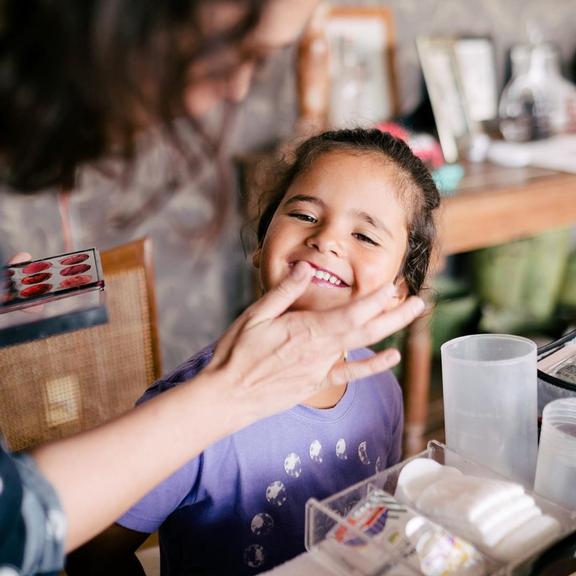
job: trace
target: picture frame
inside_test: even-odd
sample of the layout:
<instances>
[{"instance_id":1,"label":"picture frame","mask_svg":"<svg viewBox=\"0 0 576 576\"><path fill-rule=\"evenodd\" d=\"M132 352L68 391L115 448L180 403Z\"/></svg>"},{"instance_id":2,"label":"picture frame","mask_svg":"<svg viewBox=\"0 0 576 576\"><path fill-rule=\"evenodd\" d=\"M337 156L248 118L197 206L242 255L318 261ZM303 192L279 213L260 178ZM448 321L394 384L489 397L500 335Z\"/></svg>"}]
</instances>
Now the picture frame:
<instances>
[{"instance_id":1,"label":"picture frame","mask_svg":"<svg viewBox=\"0 0 576 576\"><path fill-rule=\"evenodd\" d=\"M498 99L494 47L492 41L486 37L419 37L417 41L417 51L431 103L439 139L446 162L452 163L458 161L466 147L470 145L475 136L484 132L484 126L496 119L498 114Z\"/></svg>"},{"instance_id":2,"label":"picture frame","mask_svg":"<svg viewBox=\"0 0 576 576\"><path fill-rule=\"evenodd\" d=\"M465 36L454 39L454 54L463 94L466 110L473 128L479 130L482 124L494 121L498 116L498 93L495 48L492 39L488 37Z\"/></svg>"},{"instance_id":3,"label":"picture frame","mask_svg":"<svg viewBox=\"0 0 576 576\"><path fill-rule=\"evenodd\" d=\"M459 159L463 145L471 131L471 125L464 99L454 51L454 42L453 38L419 37L416 43L419 58L430 100L440 143L446 163L453 163Z\"/></svg>"},{"instance_id":4,"label":"picture frame","mask_svg":"<svg viewBox=\"0 0 576 576\"><path fill-rule=\"evenodd\" d=\"M324 4L321 23L319 17L313 20L311 33L305 34L301 42L298 61L299 93L301 116L314 116L317 122L321 119L322 128L338 128L358 126L372 126L389 119L397 112L397 94L394 61L394 30L392 12L383 7L332 6Z\"/></svg>"}]
</instances>

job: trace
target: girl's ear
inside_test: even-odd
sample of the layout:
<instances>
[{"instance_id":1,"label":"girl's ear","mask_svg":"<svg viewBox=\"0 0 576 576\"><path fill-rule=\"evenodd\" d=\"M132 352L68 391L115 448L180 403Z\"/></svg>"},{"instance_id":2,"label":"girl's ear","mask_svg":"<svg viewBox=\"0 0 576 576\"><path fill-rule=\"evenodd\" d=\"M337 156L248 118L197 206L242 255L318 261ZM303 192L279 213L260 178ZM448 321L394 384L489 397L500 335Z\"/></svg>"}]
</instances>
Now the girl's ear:
<instances>
[{"instance_id":1,"label":"girl's ear","mask_svg":"<svg viewBox=\"0 0 576 576\"><path fill-rule=\"evenodd\" d=\"M252 264L256 269L260 269L261 259L261 247L258 247L254 252L252 255Z\"/></svg>"}]
</instances>

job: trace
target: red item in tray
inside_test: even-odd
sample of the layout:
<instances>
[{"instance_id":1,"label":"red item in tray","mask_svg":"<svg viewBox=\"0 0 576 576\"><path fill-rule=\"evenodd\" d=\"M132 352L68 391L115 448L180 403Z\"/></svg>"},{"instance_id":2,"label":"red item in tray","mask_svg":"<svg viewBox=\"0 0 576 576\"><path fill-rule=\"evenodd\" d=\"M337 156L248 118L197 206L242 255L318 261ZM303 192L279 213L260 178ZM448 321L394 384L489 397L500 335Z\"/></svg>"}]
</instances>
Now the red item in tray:
<instances>
[{"instance_id":1,"label":"red item in tray","mask_svg":"<svg viewBox=\"0 0 576 576\"><path fill-rule=\"evenodd\" d=\"M81 274L90 270L91 266L87 264L76 264L63 269L60 271L60 275L65 276L72 276L77 274Z\"/></svg>"},{"instance_id":2,"label":"red item in tray","mask_svg":"<svg viewBox=\"0 0 576 576\"><path fill-rule=\"evenodd\" d=\"M21 283L25 285L37 284L45 281L51 278L52 274L44 272L33 274L29 276L22 278Z\"/></svg>"},{"instance_id":3,"label":"red item in tray","mask_svg":"<svg viewBox=\"0 0 576 576\"><path fill-rule=\"evenodd\" d=\"M51 257L32 261L9 265L0 269L0 316L11 311L29 307L39 302L45 303L54 299L60 299L66 297L71 293L84 292L103 288L104 284L102 277L100 260L96 249L91 248L75 252L56 255Z\"/></svg>"},{"instance_id":4,"label":"red item in tray","mask_svg":"<svg viewBox=\"0 0 576 576\"><path fill-rule=\"evenodd\" d=\"M29 298L37 296L43 294L47 292L52 288L52 284L42 283L43 284L38 284L30 286L24 289L20 292L20 296L24 298Z\"/></svg>"},{"instance_id":5,"label":"red item in tray","mask_svg":"<svg viewBox=\"0 0 576 576\"><path fill-rule=\"evenodd\" d=\"M33 274L44 271L51 267L52 267L52 263L44 261L39 261L37 262L33 262L24 267L21 271L25 274Z\"/></svg>"},{"instance_id":6,"label":"red item in tray","mask_svg":"<svg viewBox=\"0 0 576 576\"><path fill-rule=\"evenodd\" d=\"M83 262L89 258L89 255L84 253L85 254L77 254L70 256L67 257L60 260L60 264L64 266L69 266Z\"/></svg>"},{"instance_id":7,"label":"red item in tray","mask_svg":"<svg viewBox=\"0 0 576 576\"><path fill-rule=\"evenodd\" d=\"M89 275L76 275L78 276L73 276L65 279L60 283L59 287L63 289L76 287L84 285L90 282L93 278Z\"/></svg>"}]
</instances>

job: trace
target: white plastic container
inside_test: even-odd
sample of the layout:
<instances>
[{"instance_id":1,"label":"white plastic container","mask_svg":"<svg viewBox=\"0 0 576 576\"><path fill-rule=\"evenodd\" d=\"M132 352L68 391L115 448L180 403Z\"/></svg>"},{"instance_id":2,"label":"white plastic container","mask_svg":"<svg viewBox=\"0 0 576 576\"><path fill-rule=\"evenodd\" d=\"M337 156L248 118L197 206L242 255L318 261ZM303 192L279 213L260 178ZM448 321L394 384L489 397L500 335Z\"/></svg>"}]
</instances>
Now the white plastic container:
<instances>
[{"instance_id":1,"label":"white plastic container","mask_svg":"<svg viewBox=\"0 0 576 576\"><path fill-rule=\"evenodd\" d=\"M530 340L516 336L487 334L460 337L443 344L441 348L446 440L447 446L462 456L479 463L512 480L520 482L529 488L533 485L537 456L537 389L536 344Z\"/></svg>"},{"instance_id":2,"label":"white plastic container","mask_svg":"<svg viewBox=\"0 0 576 576\"><path fill-rule=\"evenodd\" d=\"M387 518L381 516L380 522L362 523L352 520L354 510L375 491L385 492L393 502L400 473L406 464L415 458L427 458L456 468L465 474L496 479L503 479L496 473L456 454L439 442L431 441L425 451L323 500L309 499L306 506L306 548L318 561L339 576L397 576L449 574L469 574L469 571L431 570L429 560L433 555L437 560L450 555L445 553L445 546L440 547L444 553L413 554L413 543L403 538L403 532L410 538L415 535L407 523L418 521L437 542L442 538L442 531L435 528L433 522L416 509L404 505L406 523L402 529L403 521L399 519L395 505L384 501L388 514ZM516 576L529 573L533 560L553 543L543 541L526 553L505 564L482 553L483 569L480 573L486 576ZM576 515L538 495L527 490L543 513L556 519L562 527L556 541L576 530Z\"/></svg>"},{"instance_id":3,"label":"white plastic container","mask_svg":"<svg viewBox=\"0 0 576 576\"><path fill-rule=\"evenodd\" d=\"M553 401L545 406L543 411L542 426L534 491L569 509L576 509L576 398L566 398Z\"/></svg>"}]
</instances>

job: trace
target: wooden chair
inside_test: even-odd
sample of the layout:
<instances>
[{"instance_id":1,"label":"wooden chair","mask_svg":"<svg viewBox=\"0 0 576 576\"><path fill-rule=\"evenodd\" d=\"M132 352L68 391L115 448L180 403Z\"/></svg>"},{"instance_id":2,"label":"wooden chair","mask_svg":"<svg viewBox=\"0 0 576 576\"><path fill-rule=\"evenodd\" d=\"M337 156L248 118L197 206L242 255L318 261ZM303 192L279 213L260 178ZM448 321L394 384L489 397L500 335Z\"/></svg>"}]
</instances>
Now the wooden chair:
<instances>
[{"instance_id":1,"label":"wooden chair","mask_svg":"<svg viewBox=\"0 0 576 576\"><path fill-rule=\"evenodd\" d=\"M154 280L150 240L144 239L101 252L101 258L104 275L108 320L106 324L0 349L0 429L12 451L24 450L45 441L63 437L95 426L131 408L136 400L150 383L159 376L161 371L154 288Z\"/></svg>"}]
</instances>

